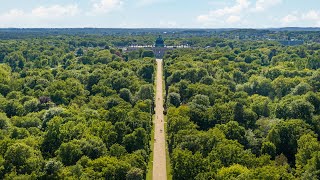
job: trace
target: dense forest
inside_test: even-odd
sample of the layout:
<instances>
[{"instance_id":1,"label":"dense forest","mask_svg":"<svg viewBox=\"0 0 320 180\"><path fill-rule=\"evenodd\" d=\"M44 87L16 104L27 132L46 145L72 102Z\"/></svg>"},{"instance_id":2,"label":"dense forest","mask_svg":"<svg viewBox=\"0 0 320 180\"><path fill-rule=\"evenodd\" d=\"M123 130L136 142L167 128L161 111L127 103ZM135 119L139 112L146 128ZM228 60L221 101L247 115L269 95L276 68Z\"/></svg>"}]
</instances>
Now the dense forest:
<instances>
[{"instance_id":1,"label":"dense forest","mask_svg":"<svg viewBox=\"0 0 320 180\"><path fill-rule=\"evenodd\" d=\"M57 28L59 29L51 28L47 29L39 28L28 28L22 29L16 28L0 29L0 39L5 40L20 39L28 39L35 38L48 39L49 36L54 39L59 38L68 37L70 43L75 43L82 46L91 47L101 46L104 44L112 45L117 47L121 47L133 45L153 45L155 38L160 34L164 35L166 40L165 44L169 46L176 45L189 45L195 47L205 47L210 46L215 47L215 42L222 39L227 40L257 41L258 40L282 41L286 40L293 41L299 40L308 43L320 42L320 28L298 28L293 27L291 28L252 29L238 29L234 28L218 29L185 29L181 28L175 29L155 29L151 28L133 29L101 28Z\"/></svg>"},{"instance_id":2,"label":"dense forest","mask_svg":"<svg viewBox=\"0 0 320 180\"><path fill-rule=\"evenodd\" d=\"M310 179L320 179L320 145L319 141L320 129L320 70L320 44L314 44L292 47L281 46L277 43L260 41L223 41L213 48L201 49L182 49L167 53L164 64L167 96L168 143L171 161L173 179L185 180L190 179Z\"/></svg>"},{"instance_id":3,"label":"dense forest","mask_svg":"<svg viewBox=\"0 0 320 180\"><path fill-rule=\"evenodd\" d=\"M130 53L135 59L130 59L119 49L111 48L104 43L94 47L89 47L79 41L75 41L76 37L59 37L57 38L36 38L21 40L4 40L0 42L0 162L0 179L141 179L145 179L149 159L153 109L153 84L154 62L152 58L142 58L143 51ZM97 37L96 43L100 42Z\"/></svg>"},{"instance_id":4,"label":"dense forest","mask_svg":"<svg viewBox=\"0 0 320 180\"><path fill-rule=\"evenodd\" d=\"M167 45L189 44L192 48L176 49L167 52L164 58L165 104L167 141L172 179L176 180L241 179L320 179L320 46L316 41L320 39L318 32L257 31L253 30L216 31L202 32L182 30L175 34L166 34L165 41ZM110 34L99 33L91 34L80 31L71 33L66 29L61 33L52 30L39 33L37 29L21 33L20 30L0 30L0 93L0 179L96 179L135 180L146 179L150 170L154 108L154 87L155 61L152 51L141 49L129 52L123 51L120 47L135 45L149 45L153 43L158 32L147 33L143 30L136 34L122 34L115 30ZM308 42L299 46L284 46L268 38L282 39L290 37Z\"/></svg>"}]
</instances>

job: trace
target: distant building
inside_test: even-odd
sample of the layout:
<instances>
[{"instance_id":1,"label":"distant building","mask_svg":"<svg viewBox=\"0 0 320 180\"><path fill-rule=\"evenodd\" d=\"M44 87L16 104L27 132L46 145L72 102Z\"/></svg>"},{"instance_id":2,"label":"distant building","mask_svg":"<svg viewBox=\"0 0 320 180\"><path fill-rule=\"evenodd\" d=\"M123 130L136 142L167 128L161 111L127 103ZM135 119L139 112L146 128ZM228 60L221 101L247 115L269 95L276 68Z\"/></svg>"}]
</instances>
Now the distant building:
<instances>
[{"instance_id":1,"label":"distant building","mask_svg":"<svg viewBox=\"0 0 320 180\"><path fill-rule=\"evenodd\" d=\"M159 35L159 36L156 40L154 45L150 45L136 46L131 46L123 48L123 51L126 52L137 51L141 49L153 51L155 57L161 59L163 58L166 52L177 48L193 48L188 45L172 46L165 46L164 41L161 35Z\"/></svg>"},{"instance_id":2,"label":"distant building","mask_svg":"<svg viewBox=\"0 0 320 180\"><path fill-rule=\"evenodd\" d=\"M164 40L163 40L161 35L158 35L160 36L156 39L155 43L155 47L165 47Z\"/></svg>"},{"instance_id":3,"label":"distant building","mask_svg":"<svg viewBox=\"0 0 320 180\"><path fill-rule=\"evenodd\" d=\"M285 46L294 46L303 45L304 43L304 41L303 40L299 40L291 38L291 37L289 34L287 38L285 39L287 40L281 40L278 42Z\"/></svg>"},{"instance_id":4,"label":"distant building","mask_svg":"<svg viewBox=\"0 0 320 180\"><path fill-rule=\"evenodd\" d=\"M304 41L302 40L283 40L278 42L285 46L294 46L303 45L304 43Z\"/></svg>"}]
</instances>

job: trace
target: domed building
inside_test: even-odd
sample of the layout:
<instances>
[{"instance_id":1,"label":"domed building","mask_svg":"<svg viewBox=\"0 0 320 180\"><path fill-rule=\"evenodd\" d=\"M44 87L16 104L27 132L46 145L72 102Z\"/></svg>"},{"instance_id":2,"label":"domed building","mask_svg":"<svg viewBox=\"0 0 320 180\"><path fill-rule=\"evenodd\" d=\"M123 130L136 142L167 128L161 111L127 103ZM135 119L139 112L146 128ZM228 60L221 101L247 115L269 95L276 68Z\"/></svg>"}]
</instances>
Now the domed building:
<instances>
[{"instance_id":1,"label":"domed building","mask_svg":"<svg viewBox=\"0 0 320 180\"><path fill-rule=\"evenodd\" d=\"M165 47L164 41L161 35L160 34L155 43L155 47Z\"/></svg>"}]
</instances>

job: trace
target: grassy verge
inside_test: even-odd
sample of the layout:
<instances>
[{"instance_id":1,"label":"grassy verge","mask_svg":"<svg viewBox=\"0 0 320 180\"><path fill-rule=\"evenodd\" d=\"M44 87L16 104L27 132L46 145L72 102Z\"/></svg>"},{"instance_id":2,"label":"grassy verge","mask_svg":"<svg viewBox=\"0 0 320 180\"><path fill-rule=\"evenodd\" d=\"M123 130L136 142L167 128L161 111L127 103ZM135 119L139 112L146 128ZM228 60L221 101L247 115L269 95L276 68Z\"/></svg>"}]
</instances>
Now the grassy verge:
<instances>
[{"instance_id":1,"label":"grassy verge","mask_svg":"<svg viewBox=\"0 0 320 180\"><path fill-rule=\"evenodd\" d=\"M166 139L166 162L167 174L167 178L168 180L172 180L171 165L170 161L170 157L168 147L167 138L168 140L167 129L167 121L168 123L167 118L167 116L164 117L165 121L165 125Z\"/></svg>"},{"instance_id":2,"label":"grassy verge","mask_svg":"<svg viewBox=\"0 0 320 180\"><path fill-rule=\"evenodd\" d=\"M150 146L151 152L149 156L149 160L147 168L146 179L147 180L152 180L153 170L153 162L154 152L153 154L154 146L154 139L155 125L154 123L155 119L155 115L154 113L152 120L153 125L152 129L151 134ZM155 101L156 92L156 84L157 72L157 68L156 69L155 67L154 76L154 82L153 86L154 92L154 103L156 100ZM156 61L155 63L156 68L157 66Z\"/></svg>"},{"instance_id":3,"label":"grassy verge","mask_svg":"<svg viewBox=\"0 0 320 180\"><path fill-rule=\"evenodd\" d=\"M153 155L154 141L154 129L155 127L154 124L151 132L151 134L150 147L151 151L147 168L146 180L152 180L153 168L153 159L154 153ZM153 123L154 121L155 115L153 115Z\"/></svg>"},{"instance_id":4,"label":"grassy verge","mask_svg":"<svg viewBox=\"0 0 320 180\"><path fill-rule=\"evenodd\" d=\"M168 143L167 139L168 141L167 125L168 121L167 116L164 116L165 126L164 125L165 130L164 128L166 134L165 139L166 137L166 166L167 178L168 180L172 180L171 165L170 161L170 157L168 147ZM163 90L164 103L166 102L165 100L166 96L165 83L166 83L165 80L164 73L163 75L163 84L162 82L163 88L162 86ZM164 63L163 65L163 73L164 71Z\"/></svg>"}]
</instances>

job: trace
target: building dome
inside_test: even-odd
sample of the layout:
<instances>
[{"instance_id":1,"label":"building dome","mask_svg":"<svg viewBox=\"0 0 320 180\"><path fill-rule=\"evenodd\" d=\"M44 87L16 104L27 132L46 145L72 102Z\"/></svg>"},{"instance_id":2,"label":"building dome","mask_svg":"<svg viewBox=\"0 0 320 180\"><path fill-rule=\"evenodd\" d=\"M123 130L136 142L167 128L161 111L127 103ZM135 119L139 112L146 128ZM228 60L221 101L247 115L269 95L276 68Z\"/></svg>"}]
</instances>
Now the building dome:
<instances>
[{"instance_id":1,"label":"building dome","mask_svg":"<svg viewBox=\"0 0 320 180\"><path fill-rule=\"evenodd\" d=\"M163 40L161 35L160 34L155 43L155 47L164 47L165 45L164 44L164 40Z\"/></svg>"}]
</instances>

